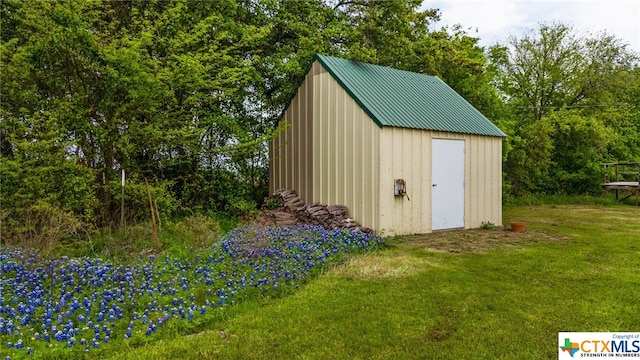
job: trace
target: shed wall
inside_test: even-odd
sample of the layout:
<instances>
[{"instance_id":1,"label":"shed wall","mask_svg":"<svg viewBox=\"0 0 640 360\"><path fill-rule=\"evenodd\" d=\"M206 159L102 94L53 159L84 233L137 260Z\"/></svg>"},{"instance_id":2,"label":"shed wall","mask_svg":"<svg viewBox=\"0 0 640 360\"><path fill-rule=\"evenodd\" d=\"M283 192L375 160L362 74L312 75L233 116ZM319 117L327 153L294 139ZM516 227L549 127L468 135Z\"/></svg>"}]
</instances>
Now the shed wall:
<instances>
[{"instance_id":1,"label":"shed wall","mask_svg":"<svg viewBox=\"0 0 640 360\"><path fill-rule=\"evenodd\" d=\"M430 144L431 138L429 132L403 128L383 128L381 136L381 161L379 190L380 196L380 228L375 230L382 231L386 235L422 233L430 232L431 220L430 215L430 193L426 192L425 186L429 183L431 166L430 151ZM406 183L407 197L394 196L394 179L404 179Z\"/></svg>"},{"instance_id":2,"label":"shed wall","mask_svg":"<svg viewBox=\"0 0 640 360\"><path fill-rule=\"evenodd\" d=\"M306 203L342 204L348 207L352 217L363 225L388 235L431 232L431 143L434 138L465 140L465 228L476 228L488 221L497 225L502 225L502 138L496 137L391 127L379 128L375 123L316 60L282 118L291 125L270 143L270 193L281 188L295 189ZM406 179L409 198L393 196L394 182L398 178Z\"/></svg>"},{"instance_id":3,"label":"shed wall","mask_svg":"<svg viewBox=\"0 0 640 360\"><path fill-rule=\"evenodd\" d=\"M284 114L282 119L288 123L289 127L270 142L269 151L270 166L269 171L269 189L270 193L283 188L296 190L303 201L308 202L312 201L313 195L313 145L312 124L314 123L313 112L314 87L313 82L314 76L327 71L316 61L312 66Z\"/></svg>"},{"instance_id":4,"label":"shed wall","mask_svg":"<svg viewBox=\"0 0 640 360\"><path fill-rule=\"evenodd\" d=\"M399 128L383 128L380 138L381 144L380 190L380 226L377 230L383 230L387 235L422 233L432 232L431 217L431 153L432 139L460 139L465 141L465 203L464 216L465 228L476 228L488 221L497 225L502 225L502 171L501 167L502 157L501 138L495 137ZM394 182L398 177L404 179L407 184L407 191L410 201L405 197L393 196Z\"/></svg>"},{"instance_id":5,"label":"shed wall","mask_svg":"<svg viewBox=\"0 0 640 360\"><path fill-rule=\"evenodd\" d=\"M379 192L378 182L380 171L380 147L379 138L381 130L375 123L333 78L329 73L323 73L315 76L313 82L315 97L313 112L313 160L314 188L312 201L327 204L342 204L348 207L350 216L364 226L379 229Z\"/></svg>"}]
</instances>

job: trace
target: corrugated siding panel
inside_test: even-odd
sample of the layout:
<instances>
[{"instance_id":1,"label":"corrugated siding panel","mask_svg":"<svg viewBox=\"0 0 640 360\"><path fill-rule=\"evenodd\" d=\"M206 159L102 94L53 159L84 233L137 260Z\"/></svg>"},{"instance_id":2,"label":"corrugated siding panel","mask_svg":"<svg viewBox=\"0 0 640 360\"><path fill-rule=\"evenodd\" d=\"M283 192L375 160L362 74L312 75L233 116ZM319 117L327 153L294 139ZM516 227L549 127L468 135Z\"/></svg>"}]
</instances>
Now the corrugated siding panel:
<instances>
[{"instance_id":1,"label":"corrugated siding panel","mask_svg":"<svg viewBox=\"0 0 640 360\"><path fill-rule=\"evenodd\" d=\"M473 136L470 140L474 145L474 151L469 154L470 181L474 184L475 190L472 187L467 195L470 206L468 210L468 219L467 228L476 228L482 226L482 222L490 222L496 225L502 225L502 148L501 139L477 136Z\"/></svg>"},{"instance_id":2,"label":"corrugated siding panel","mask_svg":"<svg viewBox=\"0 0 640 360\"><path fill-rule=\"evenodd\" d=\"M277 137L270 142L269 152L270 160L270 167L269 171L270 177L269 186L270 192L283 188L296 190L304 201L310 201L313 195L313 153L312 149L313 143L312 125L313 121L313 79L315 75L326 72L319 63L315 62L283 115L283 120L289 122L289 128L284 131Z\"/></svg>"},{"instance_id":3,"label":"corrugated siding panel","mask_svg":"<svg viewBox=\"0 0 640 360\"><path fill-rule=\"evenodd\" d=\"M314 105L313 146L313 168L315 184L312 201L327 204L343 204L349 208L350 216L365 226L378 229L379 208L378 195L379 151L379 128L349 96L329 74L322 74L315 77L314 82L315 100Z\"/></svg>"},{"instance_id":4,"label":"corrugated siding panel","mask_svg":"<svg viewBox=\"0 0 640 360\"><path fill-rule=\"evenodd\" d=\"M388 235L402 234L425 233L430 231L430 192L426 191L426 187L429 181L431 162L428 149L430 140L429 132L402 128L386 128L382 129L381 140L381 160L380 183L381 212L380 216L381 228ZM407 197L394 196L394 185L395 179L404 179L406 183Z\"/></svg>"},{"instance_id":5,"label":"corrugated siding panel","mask_svg":"<svg viewBox=\"0 0 640 360\"><path fill-rule=\"evenodd\" d=\"M465 228L479 228L486 220L498 225L502 225L502 169L501 138L445 132L435 132L422 130L384 127L381 134L380 205L380 230L384 230L387 235L422 233L431 233L431 187L432 183L431 164L431 143L433 138L446 139L461 139L465 141ZM411 200L393 196L393 183L395 178L404 178L407 182L407 192Z\"/></svg>"}]
</instances>

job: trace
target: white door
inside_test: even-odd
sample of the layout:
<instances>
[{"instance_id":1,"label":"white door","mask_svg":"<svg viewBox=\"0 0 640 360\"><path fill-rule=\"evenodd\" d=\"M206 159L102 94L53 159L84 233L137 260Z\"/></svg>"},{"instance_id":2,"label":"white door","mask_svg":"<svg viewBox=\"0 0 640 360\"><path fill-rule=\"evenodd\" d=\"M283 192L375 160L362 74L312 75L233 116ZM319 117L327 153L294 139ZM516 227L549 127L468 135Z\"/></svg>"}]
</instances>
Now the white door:
<instances>
[{"instance_id":1,"label":"white door","mask_svg":"<svg viewBox=\"0 0 640 360\"><path fill-rule=\"evenodd\" d=\"M432 202L432 230L448 229L464 227L464 175L465 144L464 140L432 139L432 182L431 186Z\"/></svg>"}]
</instances>

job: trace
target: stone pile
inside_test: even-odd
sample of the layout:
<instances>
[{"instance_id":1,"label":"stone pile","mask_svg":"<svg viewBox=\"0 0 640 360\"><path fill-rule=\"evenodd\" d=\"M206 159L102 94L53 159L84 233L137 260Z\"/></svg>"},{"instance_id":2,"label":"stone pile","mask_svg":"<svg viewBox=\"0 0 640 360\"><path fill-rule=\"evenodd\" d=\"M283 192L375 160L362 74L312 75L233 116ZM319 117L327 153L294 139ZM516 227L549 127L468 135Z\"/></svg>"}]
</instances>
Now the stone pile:
<instances>
[{"instance_id":1,"label":"stone pile","mask_svg":"<svg viewBox=\"0 0 640 360\"><path fill-rule=\"evenodd\" d=\"M306 204L300 198L294 190L289 190L281 189L265 199L259 215L254 222L260 225L276 225L280 226L308 224L312 225L321 226L327 229L347 229L351 231L358 231L366 233L373 233L373 230L362 226L352 218L348 217L348 207L341 205L325 205L316 203Z\"/></svg>"}]
</instances>

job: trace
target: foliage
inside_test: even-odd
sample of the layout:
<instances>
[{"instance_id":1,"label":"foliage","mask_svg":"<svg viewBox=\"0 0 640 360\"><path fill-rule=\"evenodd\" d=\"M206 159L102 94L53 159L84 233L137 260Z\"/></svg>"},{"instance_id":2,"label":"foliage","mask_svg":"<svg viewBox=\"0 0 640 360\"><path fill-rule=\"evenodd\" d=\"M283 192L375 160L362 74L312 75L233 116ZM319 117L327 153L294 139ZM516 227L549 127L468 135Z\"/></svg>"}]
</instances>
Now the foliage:
<instances>
[{"instance_id":1,"label":"foliage","mask_svg":"<svg viewBox=\"0 0 640 360\"><path fill-rule=\"evenodd\" d=\"M488 52L495 75L494 83L501 91L509 110L503 113L505 129L508 135L505 148L505 190L510 194L519 195L530 193L597 194L602 176L602 164L607 162L640 160L640 127L638 107L639 55L630 51L622 41L608 34L582 34L572 27L559 23L541 25L537 32L531 32L519 38L511 37L508 46L498 45L491 48Z\"/></svg>"},{"instance_id":2,"label":"foliage","mask_svg":"<svg viewBox=\"0 0 640 360\"><path fill-rule=\"evenodd\" d=\"M210 214L204 215L199 213L180 218L175 217L158 221L158 228L159 242L155 242L151 221L140 222L133 224L126 224L122 227L102 229L93 233L85 239L73 238L66 238L59 242L47 252L39 252L46 258L66 256L75 257L96 256L109 259L114 259L122 263L135 263L141 258L151 255L170 253L177 257L187 256L191 249L198 249L211 246L218 240L220 236L238 227L238 221L221 214ZM30 246L30 248L41 248L41 246Z\"/></svg>"},{"instance_id":3,"label":"foliage","mask_svg":"<svg viewBox=\"0 0 640 360\"><path fill-rule=\"evenodd\" d=\"M5 245L14 242L29 247L40 248L46 251L51 249L58 245L62 239L66 237L77 236L82 232L84 223L72 213L64 211L44 201L39 201L25 209L22 209L21 216L22 221L19 225L11 221L1 224L7 227L7 231L3 235L7 237L4 239Z\"/></svg>"},{"instance_id":4,"label":"foliage","mask_svg":"<svg viewBox=\"0 0 640 360\"><path fill-rule=\"evenodd\" d=\"M0 160L0 175L2 179L0 190L3 220L0 228L2 244L16 243L47 248L53 246L65 237L89 231L93 228L92 219L97 202L95 195L93 181L94 177L91 170L65 159L64 147L57 144L50 138L51 134L41 134L45 138L35 142L29 134L30 140L18 140L13 142L17 150L13 156ZM8 121L1 121L0 127L11 126Z\"/></svg>"},{"instance_id":5,"label":"foliage","mask_svg":"<svg viewBox=\"0 0 640 360\"><path fill-rule=\"evenodd\" d=\"M357 232L330 231L317 227L299 226L285 228L242 227L229 233L212 245L177 257L170 253L160 257L149 256L131 264L121 264L98 258L87 257L77 258L62 257L44 260L36 253L16 248L4 247L0 249L0 306L0 341L11 356L24 357L28 354L37 357L79 357L83 352L99 353L112 347L141 345L162 334L190 331L218 318L230 305L294 290L312 274L329 262L351 253L364 252L381 244L380 238ZM203 219L195 218L190 221L201 223Z\"/></svg>"},{"instance_id":6,"label":"foliage","mask_svg":"<svg viewBox=\"0 0 640 360\"><path fill-rule=\"evenodd\" d=\"M577 112L569 110L561 110L550 114L543 119L552 130L549 136L554 145L551 157L554 167L549 170L550 178L555 180L557 186L573 194L593 193L602 181L602 164L610 160L607 155L610 154L616 137L615 130L604 125L603 121L593 116L583 115ZM558 191L551 187L548 192Z\"/></svg>"},{"instance_id":7,"label":"foliage","mask_svg":"<svg viewBox=\"0 0 640 360\"><path fill-rule=\"evenodd\" d=\"M485 222L482 222L482 224L481 228L487 230L491 230L496 228L496 225L489 221Z\"/></svg>"},{"instance_id":8,"label":"foliage","mask_svg":"<svg viewBox=\"0 0 640 360\"><path fill-rule=\"evenodd\" d=\"M0 106L0 130L3 183L4 236L15 240L19 234L8 229L21 222L31 205L43 201L80 220L86 228L112 227L120 223L120 172L124 169L128 178L125 189L125 221L131 224L149 219L144 178L150 182L152 195L162 216L225 211L236 217L251 214L267 194L267 140L279 133L278 118L296 90L314 54L322 53L439 75L482 109L493 109L492 97L484 72L485 57L476 40L459 29L430 31L428 26L439 19L437 10L420 10L421 1L288 1L162 2L36 1L32 3L9 0L2 2L2 102Z\"/></svg>"},{"instance_id":9,"label":"foliage","mask_svg":"<svg viewBox=\"0 0 640 360\"><path fill-rule=\"evenodd\" d=\"M282 197L269 197L262 206L269 210L273 210L283 206L283 202Z\"/></svg>"},{"instance_id":10,"label":"foliage","mask_svg":"<svg viewBox=\"0 0 640 360\"><path fill-rule=\"evenodd\" d=\"M180 221L170 223L168 231L174 234L178 237L178 243L184 248L186 244L190 244L190 246L203 247L212 245L219 237L222 233L222 230L219 224L215 219L200 214L196 214L187 217Z\"/></svg>"},{"instance_id":11,"label":"foliage","mask_svg":"<svg viewBox=\"0 0 640 360\"><path fill-rule=\"evenodd\" d=\"M504 166L504 170L506 174L504 181L506 190L510 193L516 195L521 195L528 192L540 192L541 188L552 181L548 174L549 169L553 166L551 155L553 144L548 135L551 131L547 123L535 122L522 127L519 131L507 140L511 149L508 154Z\"/></svg>"}]
</instances>

